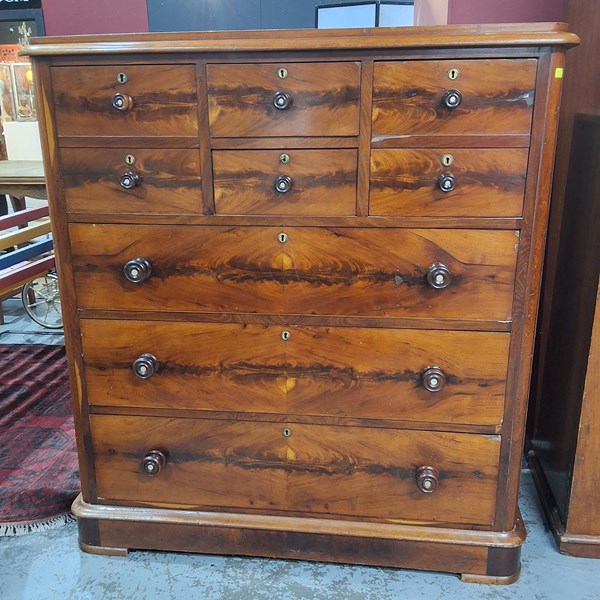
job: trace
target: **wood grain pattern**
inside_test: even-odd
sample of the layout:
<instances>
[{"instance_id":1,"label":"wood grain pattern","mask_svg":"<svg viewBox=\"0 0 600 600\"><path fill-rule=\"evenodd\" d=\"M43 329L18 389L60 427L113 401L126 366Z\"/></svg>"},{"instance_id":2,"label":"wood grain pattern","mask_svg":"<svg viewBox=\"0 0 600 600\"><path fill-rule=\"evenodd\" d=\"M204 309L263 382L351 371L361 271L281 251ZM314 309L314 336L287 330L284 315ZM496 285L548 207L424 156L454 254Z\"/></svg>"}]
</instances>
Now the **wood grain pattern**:
<instances>
[{"instance_id":1,"label":"wood grain pattern","mask_svg":"<svg viewBox=\"0 0 600 600\"><path fill-rule=\"evenodd\" d=\"M286 312L294 314L360 315L385 317L478 318L510 320L516 258L517 232L413 229L388 229L381 231L364 228L287 228L288 240L283 251L288 258L284 263L285 301ZM447 289L435 290L426 284L426 271L435 262L443 262L453 275L453 282Z\"/></svg>"},{"instance_id":2,"label":"wood grain pattern","mask_svg":"<svg viewBox=\"0 0 600 600\"><path fill-rule=\"evenodd\" d=\"M213 165L214 197L216 214L231 215L310 215L333 216L354 215L356 210L357 150L307 150L285 149L268 151L264 150L212 151ZM274 183L277 176L289 176L293 182L290 191L283 193L276 191ZM287 163L282 163L279 157L285 153L289 158Z\"/></svg>"},{"instance_id":3,"label":"wood grain pattern","mask_svg":"<svg viewBox=\"0 0 600 600\"><path fill-rule=\"evenodd\" d=\"M520 216L522 211L528 154L527 149L473 149L441 148L436 150L413 149L399 149L373 150L371 154L371 185L369 214L389 216L399 215L422 216L470 216L499 217ZM443 174L455 176L455 188L448 192L441 191L437 179ZM449 167L441 164L444 155L452 155L453 161Z\"/></svg>"},{"instance_id":4,"label":"wood grain pattern","mask_svg":"<svg viewBox=\"0 0 600 600\"><path fill-rule=\"evenodd\" d=\"M121 148L101 149L97 148L77 149L61 148L60 155L65 198L68 212L102 213L107 212L159 214L184 214L189 213L202 214L200 160L198 150L175 149L163 150L159 149ZM132 171L141 177L142 183L132 189L124 189L121 185L121 176ZM125 157L129 155L135 156L135 164L126 164Z\"/></svg>"},{"instance_id":5,"label":"wood grain pattern","mask_svg":"<svg viewBox=\"0 0 600 600\"><path fill-rule=\"evenodd\" d=\"M106 500L126 500L134 505L171 506L194 508L224 508L305 511L316 514L360 515L377 519L400 519L436 522L491 524L497 475L498 437L427 432L289 424L290 437L282 435L282 425L228 421L92 415L92 426L99 495ZM433 462L440 473L440 487L432 494L423 494L415 484L416 468ZM169 454L164 470L153 478L143 475L138 464L151 448L161 448Z\"/></svg>"},{"instance_id":6,"label":"wood grain pattern","mask_svg":"<svg viewBox=\"0 0 600 600\"><path fill-rule=\"evenodd\" d=\"M196 136L198 132L195 68L190 65L166 65L117 66L53 67L51 71L58 136ZM112 108L112 98L115 93L127 94L132 97L134 105L131 111L123 113ZM117 74L125 72L129 80L124 84L117 83Z\"/></svg>"},{"instance_id":7,"label":"wood grain pattern","mask_svg":"<svg viewBox=\"0 0 600 600\"><path fill-rule=\"evenodd\" d=\"M288 505L290 509L303 510L315 513L361 515L374 518L405 519L431 522L470 523L490 526L493 519L499 446L499 438L495 436L479 436L420 431L382 430L290 424L292 435L288 438ZM421 465L433 465L440 473L440 486L433 494L424 494L415 486L415 471Z\"/></svg>"},{"instance_id":8,"label":"wood grain pattern","mask_svg":"<svg viewBox=\"0 0 600 600\"><path fill-rule=\"evenodd\" d=\"M290 63L282 62L266 64L212 64L207 67L209 115L211 137L298 136L357 136L359 129L360 62L308 63ZM279 91L291 94L293 104L286 110L278 110L273 105L273 95ZM287 68L288 74L284 80L277 75L280 68Z\"/></svg>"},{"instance_id":9,"label":"wood grain pattern","mask_svg":"<svg viewBox=\"0 0 600 600\"><path fill-rule=\"evenodd\" d=\"M253 423L251 427L244 423L226 421L92 415L91 422L99 497L105 500L127 500L130 504L165 505L193 508L208 507L282 510L286 508L286 448L280 425ZM163 449L168 456L166 465L162 472L152 478L141 471L140 463L150 449Z\"/></svg>"},{"instance_id":10,"label":"wood grain pattern","mask_svg":"<svg viewBox=\"0 0 600 600\"><path fill-rule=\"evenodd\" d=\"M500 425L503 410L509 336L505 333L441 332L340 327L303 327L135 321L100 321L84 319L81 323L88 397L90 405L181 410L185 409L361 418L473 425ZM424 389L421 372L427 365L438 365L447 375L447 384L443 390L433 393ZM139 380L131 369L134 360L143 353L153 354L159 362L159 370L150 380ZM292 332L290 340L283 341L280 334L285 330Z\"/></svg>"},{"instance_id":11,"label":"wood grain pattern","mask_svg":"<svg viewBox=\"0 0 600 600\"><path fill-rule=\"evenodd\" d=\"M500 424L503 410L509 335L504 333L375 329L344 327L315 327L303 326L290 329L292 337L286 344L287 412L293 414L308 414L463 424ZM438 365L447 375L447 385L439 392L428 392L423 385L422 370L429 365Z\"/></svg>"},{"instance_id":12,"label":"wood grain pattern","mask_svg":"<svg viewBox=\"0 0 600 600\"><path fill-rule=\"evenodd\" d=\"M133 226L71 224L70 231L78 300L82 308L109 308L125 310L256 312L261 313L407 317L472 318L510 320L518 237L514 232L506 231L298 228L252 228ZM120 272L126 262L139 256L148 259L153 265L153 275L141 284L130 284ZM432 289L426 282L427 269L435 262L443 262L454 276L451 285L443 290ZM289 236L284 244L277 239L280 231Z\"/></svg>"},{"instance_id":13,"label":"wood grain pattern","mask_svg":"<svg viewBox=\"0 0 600 600\"><path fill-rule=\"evenodd\" d=\"M286 413L286 371L285 345L280 336L283 327L267 327L259 325L184 323L164 323L152 321L104 321L83 319L81 323L86 377L89 387L88 400L91 405L141 407L178 410L189 409L282 413ZM132 370L132 363L137 357L146 352L155 356L159 364L158 371L148 380L137 379Z\"/></svg>"},{"instance_id":14,"label":"wood grain pattern","mask_svg":"<svg viewBox=\"0 0 600 600\"><path fill-rule=\"evenodd\" d=\"M458 60L451 59L438 61L411 61L377 62L375 66L373 103L373 136L408 134L412 135L529 134L531 127L537 61L532 59ZM463 98L460 106L451 110L442 105L444 92L451 89L459 90ZM454 80L449 80L448 73L451 69L458 69L458 77Z\"/></svg>"}]
</instances>

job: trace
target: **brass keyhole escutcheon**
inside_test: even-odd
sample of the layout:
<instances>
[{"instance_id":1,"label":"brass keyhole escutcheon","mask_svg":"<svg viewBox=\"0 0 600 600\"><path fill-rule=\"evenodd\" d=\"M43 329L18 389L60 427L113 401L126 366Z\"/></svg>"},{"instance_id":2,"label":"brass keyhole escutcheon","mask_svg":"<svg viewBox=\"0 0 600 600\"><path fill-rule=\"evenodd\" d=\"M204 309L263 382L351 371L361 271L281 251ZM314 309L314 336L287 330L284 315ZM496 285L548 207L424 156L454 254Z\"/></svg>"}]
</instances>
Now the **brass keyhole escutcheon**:
<instances>
[{"instance_id":1,"label":"brass keyhole escutcheon","mask_svg":"<svg viewBox=\"0 0 600 600\"><path fill-rule=\"evenodd\" d=\"M442 165L447 167L452 165L454 161L454 159L453 155L449 154L444 154L441 159L441 163Z\"/></svg>"},{"instance_id":2,"label":"brass keyhole escutcheon","mask_svg":"<svg viewBox=\"0 0 600 600\"><path fill-rule=\"evenodd\" d=\"M120 84L124 84L128 82L128 77L126 73L122 72L119 72L117 76L117 82Z\"/></svg>"},{"instance_id":3,"label":"brass keyhole escutcheon","mask_svg":"<svg viewBox=\"0 0 600 600\"><path fill-rule=\"evenodd\" d=\"M458 69L454 68L453 68L448 71L448 78L451 80L456 80L458 77L459 73Z\"/></svg>"},{"instance_id":4,"label":"brass keyhole escutcheon","mask_svg":"<svg viewBox=\"0 0 600 600\"><path fill-rule=\"evenodd\" d=\"M288 331L283 331L281 334L281 339L285 341L288 341L290 338L291 340L291 333Z\"/></svg>"},{"instance_id":5,"label":"brass keyhole escutcheon","mask_svg":"<svg viewBox=\"0 0 600 600\"><path fill-rule=\"evenodd\" d=\"M279 157L279 162L283 164L286 164L290 162L290 157L288 154L284 153L282 153Z\"/></svg>"},{"instance_id":6,"label":"brass keyhole escutcheon","mask_svg":"<svg viewBox=\"0 0 600 600\"><path fill-rule=\"evenodd\" d=\"M278 71L278 76L280 79L284 79L288 77L288 73L287 69L283 68L280 68Z\"/></svg>"},{"instance_id":7,"label":"brass keyhole escutcheon","mask_svg":"<svg viewBox=\"0 0 600 600\"><path fill-rule=\"evenodd\" d=\"M278 234L278 240L280 243L284 243L287 242L288 238L287 234L282 232Z\"/></svg>"},{"instance_id":8,"label":"brass keyhole escutcheon","mask_svg":"<svg viewBox=\"0 0 600 600\"><path fill-rule=\"evenodd\" d=\"M289 428L284 428L282 431L283 436L286 437L290 437L292 434L292 430Z\"/></svg>"},{"instance_id":9,"label":"brass keyhole escutcheon","mask_svg":"<svg viewBox=\"0 0 600 600\"><path fill-rule=\"evenodd\" d=\"M125 162L127 165L131 165L135 164L136 160L135 156L131 154L127 154L125 158Z\"/></svg>"}]
</instances>

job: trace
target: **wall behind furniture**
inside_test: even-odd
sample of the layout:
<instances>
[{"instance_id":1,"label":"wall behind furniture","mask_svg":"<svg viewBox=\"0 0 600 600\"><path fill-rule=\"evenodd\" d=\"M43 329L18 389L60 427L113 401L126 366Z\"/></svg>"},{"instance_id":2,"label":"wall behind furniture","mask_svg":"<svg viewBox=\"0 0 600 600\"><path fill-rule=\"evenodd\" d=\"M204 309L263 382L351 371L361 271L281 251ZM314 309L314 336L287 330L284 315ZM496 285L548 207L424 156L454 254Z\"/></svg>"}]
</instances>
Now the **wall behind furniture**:
<instances>
[{"instance_id":1,"label":"wall behind furniture","mask_svg":"<svg viewBox=\"0 0 600 600\"><path fill-rule=\"evenodd\" d=\"M53 35L139 32L148 31L148 18L146 4L146 0L104 0L100 3L96 0L42 0L42 6L46 31L46 35Z\"/></svg>"},{"instance_id":2,"label":"wall behind furniture","mask_svg":"<svg viewBox=\"0 0 600 600\"><path fill-rule=\"evenodd\" d=\"M337 4L342 0L167 0L147 0L149 27L151 31L180 31L185 29L195 31L218 30L315 28L315 5ZM422 15L423 24L445 24L446 20L448 0L415 0L415 13Z\"/></svg>"},{"instance_id":3,"label":"wall behind furniture","mask_svg":"<svg viewBox=\"0 0 600 600\"><path fill-rule=\"evenodd\" d=\"M450 0L448 7L448 24L472 23L532 22L541 21L563 21L565 17L567 0Z\"/></svg>"}]
</instances>

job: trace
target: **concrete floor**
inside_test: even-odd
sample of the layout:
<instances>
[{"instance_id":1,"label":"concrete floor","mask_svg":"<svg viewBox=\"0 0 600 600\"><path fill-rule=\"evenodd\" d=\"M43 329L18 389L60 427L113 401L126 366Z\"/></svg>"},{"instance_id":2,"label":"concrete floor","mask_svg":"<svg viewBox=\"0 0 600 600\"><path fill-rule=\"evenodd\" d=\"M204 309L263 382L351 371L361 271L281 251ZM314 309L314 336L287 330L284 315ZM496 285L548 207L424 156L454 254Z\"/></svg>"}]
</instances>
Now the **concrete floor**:
<instances>
[{"instance_id":1,"label":"concrete floor","mask_svg":"<svg viewBox=\"0 0 600 600\"><path fill-rule=\"evenodd\" d=\"M93 556L78 550L76 524L72 523L57 529L10 538L0 538L0 600L189 600L355 600L444 599L587 600L600 599L600 560L581 559L560 555L544 523L531 476L526 469L522 475L520 507L528 530L528 538L523 548L521 578L512 586L486 586L462 583L456 575L449 574L294 561L154 552L133 552L126 558ZM62 337L36 326L23 314L18 301L9 300L4 306L7 323L0 327L0 343L62 343Z\"/></svg>"}]
</instances>

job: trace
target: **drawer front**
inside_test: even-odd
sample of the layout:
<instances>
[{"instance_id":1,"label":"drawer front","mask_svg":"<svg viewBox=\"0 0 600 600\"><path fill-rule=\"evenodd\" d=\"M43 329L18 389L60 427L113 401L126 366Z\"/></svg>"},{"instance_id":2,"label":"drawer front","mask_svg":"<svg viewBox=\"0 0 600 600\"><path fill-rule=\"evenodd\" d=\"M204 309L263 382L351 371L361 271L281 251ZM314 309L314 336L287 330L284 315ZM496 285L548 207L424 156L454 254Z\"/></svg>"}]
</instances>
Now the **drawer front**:
<instances>
[{"instance_id":1,"label":"drawer front","mask_svg":"<svg viewBox=\"0 0 600 600\"><path fill-rule=\"evenodd\" d=\"M192 65L152 65L144 66L116 66L53 67L51 71L53 86L58 135L63 136L196 136L198 132L198 113L196 92L197 88L195 69ZM114 107L113 102L121 106L121 110Z\"/></svg>"},{"instance_id":2,"label":"drawer front","mask_svg":"<svg viewBox=\"0 0 600 600\"><path fill-rule=\"evenodd\" d=\"M289 314L309 314L402 317L426 317L507 320L511 315L517 251L518 233L514 231L349 228L345 229L325 228L285 228L288 235L285 251L289 259L285 266L285 306ZM449 284L443 289L431 287L428 275L438 278L440 268L447 269L449 275L441 278L440 285Z\"/></svg>"},{"instance_id":3,"label":"drawer front","mask_svg":"<svg viewBox=\"0 0 600 600\"><path fill-rule=\"evenodd\" d=\"M528 155L528 149L455 149L434 150L418 149L397 149L373 150L371 154L370 214L382 216L429 216L518 217L522 212Z\"/></svg>"},{"instance_id":4,"label":"drawer front","mask_svg":"<svg viewBox=\"0 0 600 600\"><path fill-rule=\"evenodd\" d=\"M280 229L226 227L95 225L71 224L69 228L78 305L83 308L122 309L147 311L238 312L263 313L282 312L282 300L281 271L282 267L281 246L277 239ZM148 279L140 283L133 283L127 280L123 272L124 265L137 258L147 259L151 265L151 273Z\"/></svg>"},{"instance_id":5,"label":"drawer front","mask_svg":"<svg viewBox=\"0 0 600 600\"><path fill-rule=\"evenodd\" d=\"M77 296L81 308L211 312L244 312L303 314L510 320L518 238L514 231L341 228L292 228L94 225L71 224L70 231ZM123 266L140 256L152 264L150 277L141 283L131 283L123 275Z\"/></svg>"},{"instance_id":6,"label":"drawer front","mask_svg":"<svg viewBox=\"0 0 600 600\"><path fill-rule=\"evenodd\" d=\"M99 497L106 501L125 501L153 506L176 504L183 507L211 509L219 507L242 510L267 509L326 515L358 516L384 520L390 519L492 525L497 481L500 437L492 436L331 426L146 417L91 415L91 427ZM141 463L151 450L161 450L167 461L155 476L142 473ZM423 467L430 467L432 494L420 490L416 478L424 472Z\"/></svg>"},{"instance_id":7,"label":"drawer front","mask_svg":"<svg viewBox=\"0 0 600 600\"><path fill-rule=\"evenodd\" d=\"M90 420L97 481L97 492L100 499L107 501L125 501L129 505L141 504L155 506L176 504L180 507L210 509L215 508L281 510L286 509L286 448L281 431L283 426L267 423L147 417L92 415ZM145 475L140 464L152 449L162 451L167 459L164 468L154 476Z\"/></svg>"},{"instance_id":8,"label":"drawer front","mask_svg":"<svg viewBox=\"0 0 600 600\"><path fill-rule=\"evenodd\" d=\"M215 210L217 214L240 215L294 215L339 216L355 214L357 170L357 150L308 150L262 151L244 150L240 151L213 151L213 173Z\"/></svg>"},{"instance_id":9,"label":"drawer front","mask_svg":"<svg viewBox=\"0 0 600 600\"><path fill-rule=\"evenodd\" d=\"M320 416L499 425L503 414L509 340L508 333L368 329L337 327L296 327L140 321L99 321L83 319L81 323L88 401L92 405L271 413ZM281 338L285 330L291 334L287 341ZM144 366L151 369L151 374L139 370Z\"/></svg>"},{"instance_id":10,"label":"drawer front","mask_svg":"<svg viewBox=\"0 0 600 600\"><path fill-rule=\"evenodd\" d=\"M294 327L286 344L287 408L289 414L302 414L460 424L499 425L503 416L509 344L509 333L440 331L338 327Z\"/></svg>"},{"instance_id":11,"label":"drawer front","mask_svg":"<svg viewBox=\"0 0 600 600\"><path fill-rule=\"evenodd\" d=\"M302 136L358 136L358 124L360 89L360 63L354 62L322 63L301 63L233 64L208 65L207 70L210 132L213 137ZM276 108L279 99L280 108Z\"/></svg>"},{"instance_id":12,"label":"drawer front","mask_svg":"<svg viewBox=\"0 0 600 600\"><path fill-rule=\"evenodd\" d=\"M202 213L200 165L199 151L191 149L126 149L122 148L100 149L96 148L76 149L63 148L60 152L65 197L68 211L76 213L85 212L100 213L104 212L161 214Z\"/></svg>"},{"instance_id":13,"label":"drawer front","mask_svg":"<svg viewBox=\"0 0 600 600\"><path fill-rule=\"evenodd\" d=\"M373 135L456 135L491 134L530 134L537 64L536 59L474 59L468 60L411 61L376 62L374 74L373 107ZM446 104L456 103L457 96L446 96L446 92L459 91L459 105L449 108Z\"/></svg>"},{"instance_id":14,"label":"drawer front","mask_svg":"<svg viewBox=\"0 0 600 600\"><path fill-rule=\"evenodd\" d=\"M267 327L259 325L218 324L145 321L101 321L81 319L81 329L88 399L91 405L249 412L285 413L286 373L285 344L281 338L282 327Z\"/></svg>"}]
</instances>

